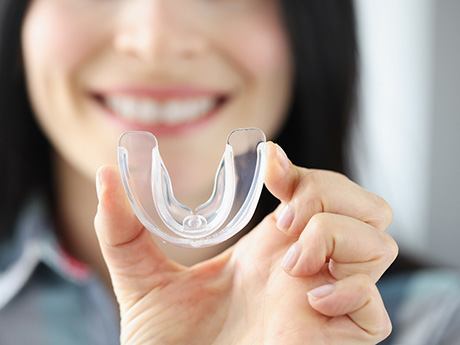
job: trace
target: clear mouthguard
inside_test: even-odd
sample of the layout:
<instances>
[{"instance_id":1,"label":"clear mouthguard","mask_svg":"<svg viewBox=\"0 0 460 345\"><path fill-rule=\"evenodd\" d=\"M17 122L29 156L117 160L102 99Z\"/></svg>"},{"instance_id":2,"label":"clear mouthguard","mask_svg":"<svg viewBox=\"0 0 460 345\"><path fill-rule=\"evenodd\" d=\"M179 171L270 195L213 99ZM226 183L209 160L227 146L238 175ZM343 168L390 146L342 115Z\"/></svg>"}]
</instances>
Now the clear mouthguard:
<instances>
[{"instance_id":1,"label":"clear mouthguard","mask_svg":"<svg viewBox=\"0 0 460 345\"><path fill-rule=\"evenodd\" d=\"M229 134L222 159L218 167L212 194L206 202L193 210L181 203L175 198L170 177L160 155L158 141L151 132L135 131L126 132L119 138L118 153L118 162L123 184L134 212L146 229L168 242L185 247L208 247L222 242L233 236L245 227L253 216L262 190L265 170L265 135L260 129L254 128L235 129Z\"/></svg>"}]
</instances>

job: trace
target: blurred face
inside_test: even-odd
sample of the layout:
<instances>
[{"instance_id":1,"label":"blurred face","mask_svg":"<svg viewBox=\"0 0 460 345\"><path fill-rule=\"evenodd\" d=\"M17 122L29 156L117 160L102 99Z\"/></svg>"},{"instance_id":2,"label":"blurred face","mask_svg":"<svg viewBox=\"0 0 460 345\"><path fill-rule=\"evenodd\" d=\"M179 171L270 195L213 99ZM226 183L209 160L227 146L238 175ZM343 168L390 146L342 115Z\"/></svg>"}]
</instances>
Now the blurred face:
<instances>
[{"instance_id":1,"label":"blurred face","mask_svg":"<svg viewBox=\"0 0 460 345\"><path fill-rule=\"evenodd\" d=\"M181 200L192 205L205 200L210 192L217 166L223 152L226 137L233 128L256 126L264 130L268 137L273 136L281 126L289 99L292 74L291 59L277 1L273 0L33 0L24 21L22 32L23 54L30 98L38 121L59 155L75 169L93 181L96 169L103 164L115 164L117 140L122 132L128 130L148 130L157 136L163 158L173 181L176 194Z\"/></svg>"}]
</instances>

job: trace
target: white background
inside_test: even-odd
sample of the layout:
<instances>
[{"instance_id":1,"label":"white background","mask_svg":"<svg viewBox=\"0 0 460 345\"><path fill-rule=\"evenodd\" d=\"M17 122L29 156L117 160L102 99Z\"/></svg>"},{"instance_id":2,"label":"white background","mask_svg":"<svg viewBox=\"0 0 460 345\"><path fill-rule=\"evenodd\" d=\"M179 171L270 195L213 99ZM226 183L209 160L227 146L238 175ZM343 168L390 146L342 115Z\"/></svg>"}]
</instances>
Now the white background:
<instances>
[{"instance_id":1,"label":"white background","mask_svg":"<svg viewBox=\"0 0 460 345\"><path fill-rule=\"evenodd\" d=\"M361 88L359 102L360 121L353 136L353 160L355 164L355 176L363 185L387 199L394 209L395 219L391 231L398 241L402 251L411 252L434 261L449 263L460 267L460 5L459 0L356 0L360 42L361 74Z\"/></svg>"}]
</instances>

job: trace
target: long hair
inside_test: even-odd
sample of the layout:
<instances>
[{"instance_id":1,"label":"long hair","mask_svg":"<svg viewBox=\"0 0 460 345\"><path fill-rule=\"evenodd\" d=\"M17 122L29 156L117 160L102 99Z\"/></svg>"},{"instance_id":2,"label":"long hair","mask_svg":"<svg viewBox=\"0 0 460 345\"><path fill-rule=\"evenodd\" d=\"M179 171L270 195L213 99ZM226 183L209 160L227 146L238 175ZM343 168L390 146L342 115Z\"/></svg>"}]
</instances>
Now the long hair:
<instances>
[{"instance_id":1,"label":"long hair","mask_svg":"<svg viewBox=\"0 0 460 345\"><path fill-rule=\"evenodd\" d=\"M281 2L283 7L285 22L291 43L295 71L294 90L287 121L277 140L294 163L303 167L324 169L347 173L347 145L349 130L353 119L358 69L358 54L355 19L353 1L331 0L290 0ZM265 191L262 197L258 211L259 218L271 211L276 205L276 200Z\"/></svg>"},{"instance_id":2,"label":"long hair","mask_svg":"<svg viewBox=\"0 0 460 345\"><path fill-rule=\"evenodd\" d=\"M277 140L286 150L291 159L298 165L345 172L345 144L354 101L357 67L357 47L355 31L355 21L352 0L287 0L280 1L291 45L295 71L294 91L288 118ZM2 0L0 7L0 199L0 237L9 236L19 210L31 193L37 190L41 190L52 204L53 198L50 154L51 146L36 124L27 94L21 54L21 28L29 0ZM268 213L274 206L274 200L266 193L262 196L258 216Z\"/></svg>"},{"instance_id":3,"label":"long hair","mask_svg":"<svg viewBox=\"0 0 460 345\"><path fill-rule=\"evenodd\" d=\"M29 0L3 0L0 5L0 160L0 238L11 235L13 224L25 200L34 190L43 189L46 198L51 196L50 146L35 122L26 90L25 79L22 66L21 45L21 35L22 21L28 5Z\"/></svg>"}]
</instances>

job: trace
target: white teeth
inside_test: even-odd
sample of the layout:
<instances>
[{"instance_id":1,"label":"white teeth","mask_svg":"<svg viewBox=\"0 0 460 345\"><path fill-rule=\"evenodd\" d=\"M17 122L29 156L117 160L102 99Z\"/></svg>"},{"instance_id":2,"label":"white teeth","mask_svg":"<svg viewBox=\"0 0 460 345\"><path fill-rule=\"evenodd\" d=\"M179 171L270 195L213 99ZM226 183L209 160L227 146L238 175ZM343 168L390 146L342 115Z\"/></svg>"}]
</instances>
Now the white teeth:
<instances>
[{"instance_id":1,"label":"white teeth","mask_svg":"<svg viewBox=\"0 0 460 345\"><path fill-rule=\"evenodd\" d=\"M144 99L119 96L106 98L105 104L112 112L120 117L144 123L156 123L175 124L192 120L208 114L215 106L216 102L215 98L200 98L184 100L175 100L160 102L150 99Z\"/></svg>"},{"instance_id":2,"label":"white teeth","mask_svg":"<svg viewBox=\"0 0 460 345\"><path fill-rule=\"evenodd\" d=\"M139 119L139 121L147 123L153 121L157 120L158 116L158 105L152 102L144 101L140 101L137 105L136 109L137 118L136 115L133 117Z\"/></svg>"}]
</instances>

